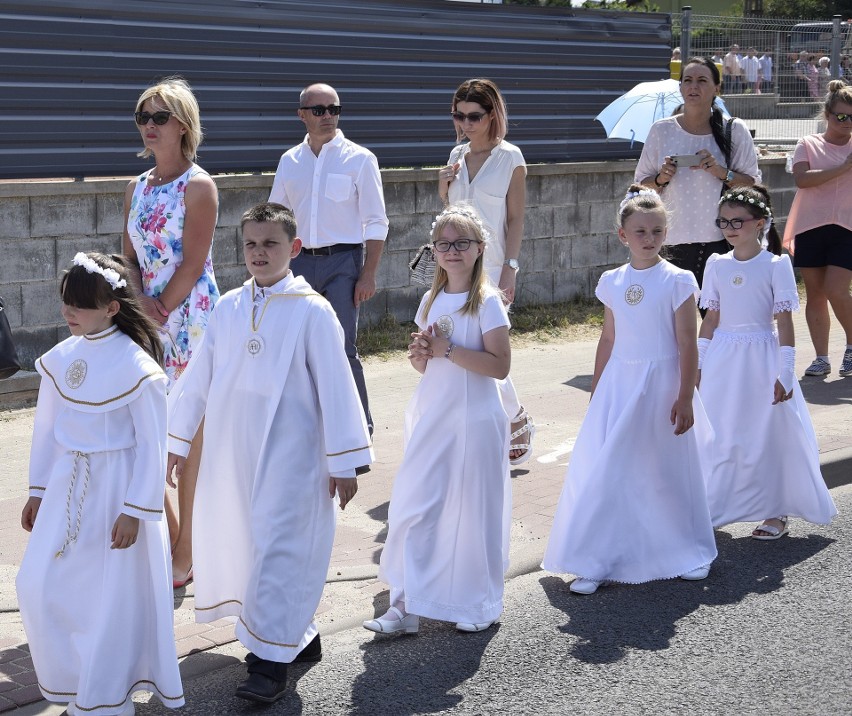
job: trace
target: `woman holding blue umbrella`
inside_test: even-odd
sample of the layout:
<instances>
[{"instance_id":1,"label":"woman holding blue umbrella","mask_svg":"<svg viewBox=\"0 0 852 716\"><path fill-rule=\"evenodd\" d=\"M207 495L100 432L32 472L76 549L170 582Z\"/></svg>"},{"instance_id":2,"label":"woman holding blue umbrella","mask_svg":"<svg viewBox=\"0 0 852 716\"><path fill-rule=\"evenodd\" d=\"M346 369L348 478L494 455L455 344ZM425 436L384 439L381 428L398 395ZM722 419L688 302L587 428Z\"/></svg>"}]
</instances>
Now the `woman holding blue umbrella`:
<instances>
[{"instance_id":1,"label":"woman holding blue umbrella","mask_svg":"<svg viewBox=\"0 0 852 716\"><path fill-rule=\"evenodd\" d=\"M724 119L721 110L713 104L720 89L721 79L718 68L707 58L693 57L683 66L679 87L683 100L682 113L656 121L647 136L635 173L635 180L659 191L670 216L666 243L669 247L669 258L676 266L692 271L701 286L707 257L715 253L725 253L730 249L715 225L718 202L723 186L748 186L760 181L760 175L753 141L747 125L740 119Z\"/></svg>"}]
</instances>

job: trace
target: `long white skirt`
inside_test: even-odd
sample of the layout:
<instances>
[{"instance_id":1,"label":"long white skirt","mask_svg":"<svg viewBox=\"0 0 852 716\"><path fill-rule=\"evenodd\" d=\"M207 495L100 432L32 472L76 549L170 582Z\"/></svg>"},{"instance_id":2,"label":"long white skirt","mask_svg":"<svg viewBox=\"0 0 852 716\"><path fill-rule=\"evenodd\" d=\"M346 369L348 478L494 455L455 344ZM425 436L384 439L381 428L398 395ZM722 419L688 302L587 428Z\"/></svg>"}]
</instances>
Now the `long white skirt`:
<instances>
[{"instance_id":1,"label":"long white skirt","mask_svg":"<svg viewBox=\"0 0 852 716\"><path fill-rule=\"evenodd\" d=\"M122 509L132 472L134 449L93 453L90 457L90 478L85 495L78 539L56 557L67 536L66 502L73 469L73 455L67 452L57 463L41 504L17 579L18 600L40 689L46 700L73 704L85 713L103 716L125 713L133 693L141 691L153 692L169 708L182 706L184 701L174 639L170 549L164 521L140 521L137 542L128 549L110 550L112 528ZM78 476L71 499L72 528L76 524L77 508L82 498L83 474Z\"/></svg>"},{"instance_id":2,"label":"long white skirt","mask_svg":"<svg viewBox=\"0 0 852 716\"><path fill-rule=\"evenodd\" d=\"M697 393L694 402L695 426L683 435L675 436L669 415L677 394L679 370L677 358L649 361L625 361L613 356L607 364L576 440L542 566L548 571L570 573L589 579L636 583L675 577L711 563L717 554L704 487L699 441L704 447L713 437Z\"/></svg>"},{"instance_id":3,"label":"long white skirt","mask_svg":"<svg viewBox=\"0 0 852 716\"><path fill-rule=\"evenodd\" d=\"M818 445L811 420L799 384L794 385L793 399L772 406L777 369L778 342L773 333L742 334L717 331L705 356L700 389L702 400L716 436L711 469L707 475L707 491L713 525L719 526L742 521L758 521L783 515L796 516L816 524L828 524L837 511L820 472Z\"/></svg>"}]
</instances>

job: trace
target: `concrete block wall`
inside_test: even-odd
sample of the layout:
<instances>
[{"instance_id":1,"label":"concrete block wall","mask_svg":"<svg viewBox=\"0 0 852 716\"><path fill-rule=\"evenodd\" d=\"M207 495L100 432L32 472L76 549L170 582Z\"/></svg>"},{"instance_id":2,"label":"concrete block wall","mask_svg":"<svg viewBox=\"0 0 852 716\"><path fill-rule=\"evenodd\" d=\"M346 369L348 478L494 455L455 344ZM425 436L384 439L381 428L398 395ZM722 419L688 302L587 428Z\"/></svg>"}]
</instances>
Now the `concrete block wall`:
<instances>
[{"instance_id":1,"label":"concrete block wall","mask_svg":"<svg viewBox=\"0 0 852 716\"><path fill-rule=\"evenodd\" d=\"M0 182L0 290L23 362L30 368L35 358L68 335L59 313L58 282L76 251L120 252L126 179L112 180ZM627 254L617 238L614 226L614 210L632 180L635 161L533 165L528 170L526 222L517 297L518 304L546 304L591 296L601 271L625 261ZM408 264L421 244L426 243L433 218L441 208L435 186L436 170L403 169L382 171L390 230L379 271L377 295L363 307L361 320L369 324L388 314L401 321L412 319L425 288L409 283ZM220 191L220 208L213 248L215 275L223 292L239 285L248 277L243 263L238 221L244 210L268 197L273 175L229 175L215 178ZM772 187L777 216L786 216L795 191L790 176L784 173L784 158L761 160L764 181Z\"/></svg>"}]
</instances>

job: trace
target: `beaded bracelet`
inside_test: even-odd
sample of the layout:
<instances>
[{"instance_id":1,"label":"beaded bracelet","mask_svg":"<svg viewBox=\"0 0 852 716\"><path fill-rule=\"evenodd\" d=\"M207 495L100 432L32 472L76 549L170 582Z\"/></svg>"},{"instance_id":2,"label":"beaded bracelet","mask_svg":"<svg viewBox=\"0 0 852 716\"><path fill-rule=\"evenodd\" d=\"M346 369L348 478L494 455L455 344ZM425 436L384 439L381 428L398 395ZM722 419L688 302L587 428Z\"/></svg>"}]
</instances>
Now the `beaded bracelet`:
<instances>
[{"instance_id":1,"label":"beaded bracelet","mask_svg":"<svg viewBox=\"0 0 852 716\"><path fill-rule=\"evenodd\" d=\"M450 360L451 361L453 361L453 358L452 358L455 346L453 343L449 343L448 347L445 353L444 357Z\"/></svg>"}]
</instances>

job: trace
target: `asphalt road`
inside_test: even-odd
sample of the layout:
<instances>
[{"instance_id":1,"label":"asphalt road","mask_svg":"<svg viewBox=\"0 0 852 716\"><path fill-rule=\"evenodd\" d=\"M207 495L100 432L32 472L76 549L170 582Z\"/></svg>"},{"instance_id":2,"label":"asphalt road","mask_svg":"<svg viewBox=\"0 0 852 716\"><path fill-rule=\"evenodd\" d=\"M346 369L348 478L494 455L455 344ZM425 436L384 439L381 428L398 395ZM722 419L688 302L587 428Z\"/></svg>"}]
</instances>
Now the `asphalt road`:
<instances>
[{"instance_id":1,"label":"asphalt road","mask_svg":"<svg viewBox=\"0 0 852 716\"><path fill-rule=\"evenodd\" d=\"M241 648L231 647L230 653L196 655L194 668L200 670L219 658L222 668L185 681L187 715L300 714L348 715L481 714L693 714L748 715L793 714L827 716L852 713L852 576L849 557L852 540L852 485L832 490L840 513L830 527L813 526L796 519L789 536L776 542L757 542L748 538L749 525L739 524L717 532L719 556L707 581L692 583L674 580L635 586L610 586L589 597L571 595L564 579L537 570L507 582L505 614L499 626L480 634L459 634L447 623L423 622L419 636L376 637L357 627L324 638L324 659L319 665L291 667L291 692L274 706L264 709L232 698L233 689L244 676ZM139 716L174 714L157 703L136 705ZM387 595L376 597L376 608L383 611Z\"/></svg>"}]
</instances>

